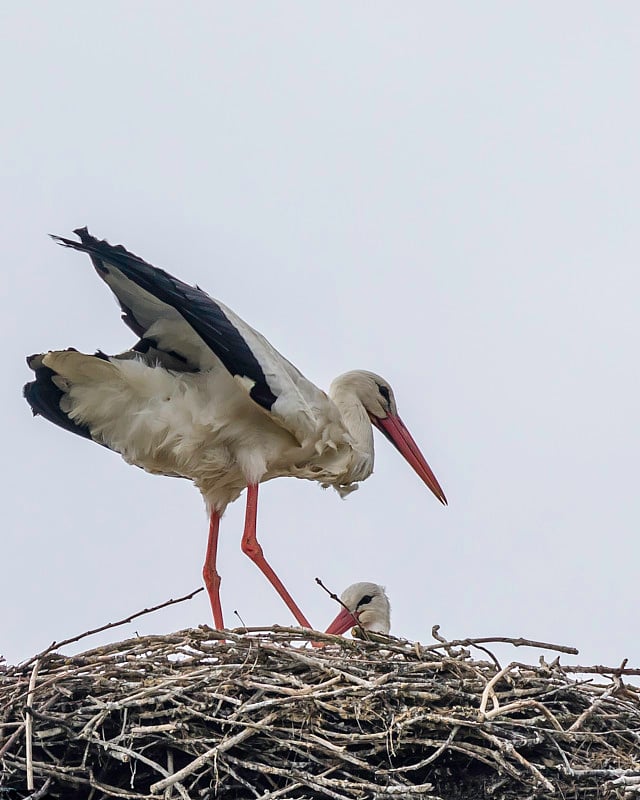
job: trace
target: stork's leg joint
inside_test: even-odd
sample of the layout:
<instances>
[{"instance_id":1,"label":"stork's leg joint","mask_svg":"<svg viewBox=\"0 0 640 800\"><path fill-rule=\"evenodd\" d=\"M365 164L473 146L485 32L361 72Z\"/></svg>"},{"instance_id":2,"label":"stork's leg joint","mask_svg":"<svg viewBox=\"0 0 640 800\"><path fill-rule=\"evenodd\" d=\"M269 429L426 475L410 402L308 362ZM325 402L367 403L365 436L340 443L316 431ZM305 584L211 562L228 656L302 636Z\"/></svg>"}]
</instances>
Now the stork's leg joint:
<instances>
[{"instance_id":1,"label":"stork's leg joint","mask_svg":"<svg viewBox=\"0 0 640 800\"><path fill-rule=\"evenodd\" d=\"M251 560L255 561L258 559L264 558L263 550L259 542L255 539L243 537L241 544L241 549Z\"/></svg>"},{"instance_id":2,"label":"stork's leg joint","mask_svg":"<svg viewBox=\"0 0 640 800\"><path fill-rule=\"evenodd\" d=\"M241 544L242 551L254 562L267 578L292 612L298 623L304 627L312 627L264 557L263 550L256 537L258 485L253 483L247 487L247 500L245 526Z\"/></svg>"},{"instance_id":3,"label":"stork's leg joint","mask_svg":"<svg viewBox=\"0 0 640 800\"><path fill-rule=\"evenodd\" d=\"M214 591L214 592L218 591L221 583L221 577L214 567L213 567L206 561L202 570L203 579L206 587L209 592Z\"/></svg>"}]
</instances>

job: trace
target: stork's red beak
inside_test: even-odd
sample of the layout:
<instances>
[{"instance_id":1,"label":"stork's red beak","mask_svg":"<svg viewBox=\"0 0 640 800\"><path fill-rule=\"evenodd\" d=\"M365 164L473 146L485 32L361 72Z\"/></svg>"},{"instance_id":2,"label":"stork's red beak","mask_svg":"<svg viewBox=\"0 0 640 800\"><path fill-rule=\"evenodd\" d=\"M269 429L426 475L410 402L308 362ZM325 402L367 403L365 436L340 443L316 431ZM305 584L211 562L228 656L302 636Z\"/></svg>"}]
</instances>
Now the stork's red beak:
<instances>
[{"instance_id":1,"label":"stork's red beak","mask_svg":"<svg viewBox=\"0 0 640 800\"><path fill-rule=\"evenodd\" d=\"M423 481L443 504L447 506L447 499L435 476L411 435L399 416L389 415L385 418L370 417L373 423L397 449L404 457Z\"/></svg>"},{"instance_id":2,"label":"stork's red beak","mask_svg":"<svg viewBox=\"0 0 640 800\"><path fill-rule=\"evenodd\" d=\"M339 613L326 630L325 632L331 634L339 635L345 632L349 628L358 624L358 620L354 614L346 608L343 607Z\"/></svg>"}]
</instances>

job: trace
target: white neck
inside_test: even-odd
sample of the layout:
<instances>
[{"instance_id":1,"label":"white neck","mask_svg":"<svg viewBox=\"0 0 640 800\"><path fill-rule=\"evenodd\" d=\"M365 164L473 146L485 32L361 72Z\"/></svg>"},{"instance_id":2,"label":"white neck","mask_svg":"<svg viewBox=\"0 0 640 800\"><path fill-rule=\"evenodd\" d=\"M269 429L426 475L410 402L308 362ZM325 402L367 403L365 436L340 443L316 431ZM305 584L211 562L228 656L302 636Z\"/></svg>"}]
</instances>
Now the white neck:
<instances>
[{"instance_id":1,"label":"white neck","mask_svg":"<svg viewBox=\"0 0 640 800\"><path fill-rule=\"evenodd\" d=\"M372 473L374 461L374 443L372 426L364 406L351 387L342 385L338 379L332 383L329 393L332 400L340 412L344 423L353 439L351 464L348 469L350 481L362 481Z\"/></svg>"}]
</instances>

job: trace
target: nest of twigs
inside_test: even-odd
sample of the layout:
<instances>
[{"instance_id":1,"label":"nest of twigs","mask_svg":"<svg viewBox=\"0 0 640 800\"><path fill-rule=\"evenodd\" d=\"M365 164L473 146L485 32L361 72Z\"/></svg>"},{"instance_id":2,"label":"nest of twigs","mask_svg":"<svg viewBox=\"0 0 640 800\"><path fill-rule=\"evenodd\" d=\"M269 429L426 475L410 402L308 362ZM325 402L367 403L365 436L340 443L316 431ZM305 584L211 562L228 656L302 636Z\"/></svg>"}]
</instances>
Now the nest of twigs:
<instances>
[{"instance_id":1,"label":"nest of twigs","mask_svg":"<svg viewBox=\"0 0 640 800\"><path fill-rule=\"evenodd\" d=\"M0 798L262 798L447 798L640 798L640 694L625 678L639 670L563 666L557 661L533 666L515 662L501 667L489 651L475 648L488 640L440 641L428 646L377 636L374 641L350 640L286 628L238 630L222 634L205 627L161 636L147 636L107 645L67 658L51 651L17 667L0 668ZM516 645L541 643L502 639Z\"/></svg>"}]
</instances>

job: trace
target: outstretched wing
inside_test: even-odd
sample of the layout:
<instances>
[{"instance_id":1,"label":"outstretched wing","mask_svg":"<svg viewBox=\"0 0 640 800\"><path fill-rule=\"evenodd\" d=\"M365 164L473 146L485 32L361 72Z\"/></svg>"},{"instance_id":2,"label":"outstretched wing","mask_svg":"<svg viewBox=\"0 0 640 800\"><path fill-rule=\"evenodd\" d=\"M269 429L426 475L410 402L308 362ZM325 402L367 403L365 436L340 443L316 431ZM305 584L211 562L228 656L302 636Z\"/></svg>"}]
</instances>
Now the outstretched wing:
<instances>
[{"instance_id":1,"label":"outstretched wing","mask_svg":"<svg viewBox=\"0 0 640 800\"><path fill-rule=\"evenodd\" d=\"M190 286L163 270L153 266L120 245L114 246L91 235L85 227L73 231L79 236L79 242L56 236L52 237L61 244L89 254L96 271L113 292L123 312L123 321L141 338L133 351L145 352L151 349L166 355L189 370L208 370L220 361L251 399L281 425L291 432L303 446L317 441L338 443L345 440L345 431L336 408L323 392L310 382L261 335L228 308L199 288Z\"/></svg>"}]
</instances>

